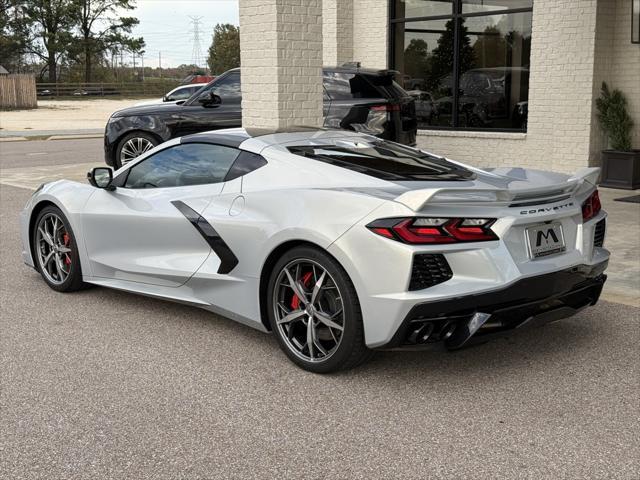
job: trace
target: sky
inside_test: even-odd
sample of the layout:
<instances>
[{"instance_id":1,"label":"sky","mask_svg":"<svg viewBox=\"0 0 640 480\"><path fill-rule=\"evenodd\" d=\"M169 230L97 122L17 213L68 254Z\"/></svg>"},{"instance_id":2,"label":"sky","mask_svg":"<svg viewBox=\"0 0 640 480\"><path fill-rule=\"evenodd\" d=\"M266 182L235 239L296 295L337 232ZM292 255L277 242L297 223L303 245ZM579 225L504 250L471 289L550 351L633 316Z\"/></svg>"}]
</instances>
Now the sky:
<instances>
[{"instance_id":1,"label":"sky","mask_svg":"<svg viewBox=\"0 0 640 480\"><path fill-rule=\"evenodd\" d=\"M214 26L218 23L229 23L239 25L238 0L137 0L135 10L122 14L128 16L133 16L139 19L140 23L133 31L134 36L143 36L146 43L144 58L144 66L157 67L159 62L159 52L162 58L162 67L173 67L182 64L191 64L193 57L193 26L189 17L202 17L200 21L200 43L202 56L201 65L206 63L207 52L210 45Z\"/></svg>"}]
</instances>

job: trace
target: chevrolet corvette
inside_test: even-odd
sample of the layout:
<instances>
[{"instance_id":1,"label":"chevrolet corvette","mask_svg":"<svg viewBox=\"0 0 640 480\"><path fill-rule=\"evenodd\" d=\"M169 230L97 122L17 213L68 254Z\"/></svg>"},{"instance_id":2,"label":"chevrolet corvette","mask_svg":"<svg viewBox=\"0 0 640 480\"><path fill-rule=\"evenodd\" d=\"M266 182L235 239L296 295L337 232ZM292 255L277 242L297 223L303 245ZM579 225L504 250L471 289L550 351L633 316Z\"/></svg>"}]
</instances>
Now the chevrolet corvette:
<instances>
[{"instance_id":1,"label":"chevrolet corvette","mask_svg":"<svg viewBox=\"0 0 640 480\"><path fill-rule=\"evenodd\" d=\"M599 169L584 169L572 175L517 168L479 169L423 151L361 133L336 130L295 129L285 132L231 129L185 136L160 144L114 172L105 166L91 170L86 184L64 180L44 184L32 195L20 217L24 259L54 291L70 292L93 284L200 307L274 335L285 354L300 367L320 374L353 367L365 361L376 349L418 349L439 343L453 350L529 325L539 325L568 317L597 302L605 281L609 253L603 246L607 221L595 186Z\"/></svg>"}]
</instances>

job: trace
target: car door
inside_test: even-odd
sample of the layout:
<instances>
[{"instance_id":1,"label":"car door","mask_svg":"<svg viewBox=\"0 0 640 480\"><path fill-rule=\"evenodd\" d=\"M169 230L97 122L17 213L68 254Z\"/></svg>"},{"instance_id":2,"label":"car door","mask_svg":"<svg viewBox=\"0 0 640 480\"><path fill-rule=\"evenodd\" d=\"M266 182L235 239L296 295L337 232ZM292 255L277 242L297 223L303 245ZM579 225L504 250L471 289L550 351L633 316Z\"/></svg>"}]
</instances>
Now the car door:
<instances>
[{"instance_id":1,"label":"car door","mask_svg":"<svg viewBox=\"0 0 640 480\"><path fill-rule=\"evenodd\" d=\"M192 98L182 106L178 128L179 136L206 131L224 128L241 127L241 84L239 71L232 71L211 82L196 98ZM212 92L219 96L221 100L220 104L201 103L200 99L209 97Z\"/></svg>"},{"instance_id":2,"label":"car door","mask_svg":"<svg viewBox=\"0 0 640 480\"><path fill-rule=\"evenodd\" d=\"M210 245L197 226L198 216L222 190L226 174L240 152L230 147L201 143L184 143L170 146L136 163L115 178L113 184L118 186L111 190L97 189L87 202L83 215L83 228L91 276L101 278L171 287L177 287L185 283L203 263L211 252Z\"/></svg>"}]
</instances>

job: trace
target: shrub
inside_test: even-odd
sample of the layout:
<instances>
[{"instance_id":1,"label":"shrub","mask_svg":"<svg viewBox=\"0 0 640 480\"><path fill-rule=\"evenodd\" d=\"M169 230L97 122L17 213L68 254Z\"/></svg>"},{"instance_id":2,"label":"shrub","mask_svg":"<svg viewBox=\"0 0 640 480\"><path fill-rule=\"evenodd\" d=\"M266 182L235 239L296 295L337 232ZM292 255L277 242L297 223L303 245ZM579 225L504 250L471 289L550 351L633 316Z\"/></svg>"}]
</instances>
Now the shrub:
<instances>
[{"instance_id":1,"label":"shrub","mask_svg":"<svg viewBox=\"0 0 640 480\"><path fill-rule=\"evenodd\" d=\"M633 122L627 110L627 101L623 93L619 89L610 90L605 81L602 85L600 98L596 99L596 104L598 112L597 117L604 132L608 137L611 148L620 151L631 151L631 131L633 126Z\"/></svg>"}]
</instances>

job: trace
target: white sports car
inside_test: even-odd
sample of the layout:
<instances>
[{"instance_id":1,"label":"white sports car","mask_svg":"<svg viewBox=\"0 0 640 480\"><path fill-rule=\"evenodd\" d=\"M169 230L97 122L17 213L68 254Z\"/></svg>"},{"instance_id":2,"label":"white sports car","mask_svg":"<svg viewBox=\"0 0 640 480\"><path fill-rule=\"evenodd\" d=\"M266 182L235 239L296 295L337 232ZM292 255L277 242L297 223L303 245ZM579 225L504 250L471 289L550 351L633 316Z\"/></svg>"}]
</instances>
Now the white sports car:
<instances>
[{"instance_id":1,"label":"white sports car","mask_svg":"<svg viewBox=\"0 0 640 480\"><path fill-rule=\"evenodd\" d=\"M354 132L307 130L273 133L232 129L193 135L165 142L120 169L97 168L88 173L89 184L61 180L43 185L32 196L21 215L24 262L37 269L51 289L67 292L91 283L202 307L263 331L274 332L283 351L298 365L313 372L329 372L358 365L376 349L418 348L440 341L453 350L480 339L529 324L558 320L597 302L604 283L609 252L603 248L605 220L595 185L599 169L586 169L573 176L518 168L481 170L422 151Z\"/></svg>"}]
</instances>

